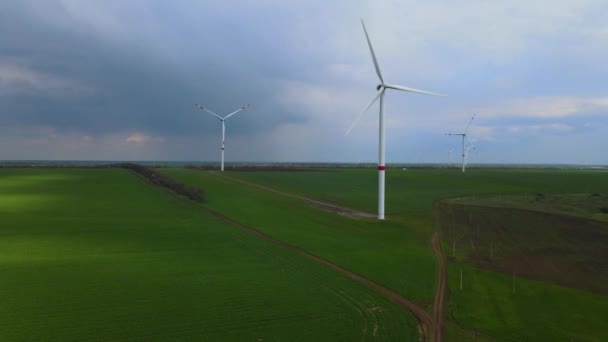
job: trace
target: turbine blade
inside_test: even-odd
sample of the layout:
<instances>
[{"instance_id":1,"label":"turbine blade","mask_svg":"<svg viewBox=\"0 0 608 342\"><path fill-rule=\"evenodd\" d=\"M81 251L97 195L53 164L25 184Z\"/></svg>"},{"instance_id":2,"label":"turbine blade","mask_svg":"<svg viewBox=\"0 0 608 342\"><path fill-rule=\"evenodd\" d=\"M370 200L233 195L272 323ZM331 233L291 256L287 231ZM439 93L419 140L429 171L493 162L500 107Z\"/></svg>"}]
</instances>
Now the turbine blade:
<instances>
[{"instance_id":1,"label":"turbine blade","mask_svg":"<svg viewBox=\"0 0 608 342\"><path fill-rule=\"evenodd\" d=\"M467 141L467 143L470 145L466 148L469 149L467 148L471 148L473 147L474 149L474 144L472 143L468 137L469 136L465 134L464 136Z\"/></svg>"},{"instance_id":2,"label":"turbine blade","mask_svg":"<svg viewBox=\"0 0 608 342\"><path fill-rule=\"evenodd\" d=\"M371 54L376 72L381 82L381 84L384 84L384 80L381 72L379 66L374 50L364 23L363 19L361 19L361 21L364 31L366 38Z\"/></svg>"},{"instance_id":3,"label":"turbine blade","mask_svg":"<svg viewBox=\"0 0 608 342\"><path fill-rule=\"evenodd\" d=\"M470 143L470 141L468 141L471 145L470 145L467 147L466 147L464 155L465 155L464 165L467 166L468 164L469 154L469 150L472 149L473 149L474 152L476 150L475 146ZM466 139L468 140L468 138Z\"/></svg>"},{"instance_id":4,"label":"turbine blade","mask_svg":"<svg viewBox=\"0 0 608 342\"><path fill-rule=\"evenodd\" d=\"M474 119L476 114L474 114L469 122L469 123L466 128L464 132L465 134L467 133L470 126Z\"/></svg>"},{"instance_id":5,"label":"turbine blade","mask_svg":"<svg viewBox=\"0 0 608 342\"><path fill-rule=\"evenodd\" d=\"M219 120L223 120L223 118L222 118L217 114L207 109L203 106L198 104L195 104L196 107L209 113L213 115L219 119Z\"/></svg>"},{"instance_id":6,"label":"turbine blade","mask_svg":"<svg viewBox=\"0 0 608 342\"><path fill-rule=\"evenodd\" d=\"M378 99L382 94L384 91L384 89L381 89L368 105L365 108L356 118L352 123L348 130L346 131L345 136L349 134L352 130L358 123L362 117Z\"/></svg>"},{"instance_id":7,"label":"turbine blade","mask_svg":"<svg viewBox=\"0 0 608 342\"><path fill-rule=\"evenodd\" d=\"M239 112L240 112L248 108L249 106L249 104L246 105L231 113L227 115L224 119L224 120L227 119L232 116Z\"/></svg>"},{"instance_id":8,"label":"turbine blade","mask_svg":"<svg viewBox=\"0 0 608 342\"><path fill-rule=\"evenodd\" d=\"M441 96L447 96L447 95L435 93L423 90L407 87L397 85L393 85L385 84L386 88L394 89L403 91L416 93L428 95Z\"/></svg>"}]
</instances>

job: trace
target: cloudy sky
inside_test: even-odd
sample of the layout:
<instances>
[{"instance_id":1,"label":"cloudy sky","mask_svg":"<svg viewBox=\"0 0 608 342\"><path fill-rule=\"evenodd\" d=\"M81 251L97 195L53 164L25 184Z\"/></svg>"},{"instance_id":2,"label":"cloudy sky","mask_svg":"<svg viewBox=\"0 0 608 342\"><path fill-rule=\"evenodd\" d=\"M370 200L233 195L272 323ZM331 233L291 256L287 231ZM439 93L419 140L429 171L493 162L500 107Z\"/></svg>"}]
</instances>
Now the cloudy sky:
<instances>
[{"instance_id":1,"label":"cloudy sky","mask_svg":"<svg viewBox=\"0 0 608 342\"><path fill-rule=\"evenodd\" d=\"M608 20L608 4L605 0L505 1L471 0L445 1L280 1L42 0L3 0L0 4L0 160L35 159L134 160L215 160L219 158L220 123L210 115L193 107L198 102L223 115L251 102L252 107L227 121L226 157L228 161L297 161L376 162L378 109L374 107L348 137L343 133L374 95L377 81L359 19L364 18L386 81L450 95L442 98L391 91L386 95L387 162L447 162L451 150L455 158L460 146L458 139L443 134L463 130L473 113L478 113L469 133L476 147L470 161L489 163L563 163L608 164Z\"/></svg>"}]
</instances>

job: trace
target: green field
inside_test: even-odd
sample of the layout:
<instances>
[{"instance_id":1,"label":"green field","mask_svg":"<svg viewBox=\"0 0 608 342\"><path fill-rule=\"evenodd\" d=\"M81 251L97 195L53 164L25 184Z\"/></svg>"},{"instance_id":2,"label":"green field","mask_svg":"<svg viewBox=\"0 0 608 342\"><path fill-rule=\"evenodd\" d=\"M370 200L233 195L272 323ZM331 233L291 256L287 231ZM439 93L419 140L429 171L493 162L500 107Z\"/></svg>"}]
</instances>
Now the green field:
<instances>
[{"instance_id":1,"label":"green field","mask_svg":"<svg viewBox=\"0 0 608 342\"><path fill-rule=\"evenodd\" d=\"M4 302L0 307L0 340L249 340L253 341L306 340L416 340L418 335L415 320L403 309L367 287L328 268L230 224L200 209L204 206L389 287L431 311L436 282L436 265L429 241L438 223L446 220L436 203L443 199L469 197L449 214L446 229L460 229L464 237L458 241L457 257L448 259L448 300L445 312L447 340L608 340L602 319L608 316L608 297L583 289L604 286L607 273L602 263L595 265L595 275L580 269L579 289L552 284L545 278L534 280L517 275L514 295L512 272L482 263L488 235L497 239L495 262L538 248L538 240L551 250L560 247L573 253L585 247L589 249L559 265L586 265L607 250L603 237L587 243L551 232L552 223L532 231L539 238L534 243L520 238L530 220L539 220L531 226L541 225L543 215L570 210L574 215L603 219L595 211L608 192L608 173L578 170L471 169L464 175L454 169L390 169L387 175L387 220L356 219L325 210L304 201L239 181L246 181L373 213L376 209L377 174L374 169L336 169L290 172L212 172L175 168L161 170L170 176L205 190L207 201L202 204L182 200L122 169L0 169L0 292ZM466 222L470 210L480 210L483 200L506 201L475 215L475 221L488 223L497 218L504 227L483 235ZM539 192L543 195L534 219L520 215L503 217L492 211L518 207L511 202L537 201ZM444 255L450 255L452 243L448 230L442 233ZM460 270L464 275L463 290L459 290ZM465 247L477 233L476 245ZM509 241L516 249L506 249ZM521 231L507 227L522 226Z\"/></svg>"},{"instance_id":2,"label":"green field","mask_svg":"<svg viewBox=\"0 0 608 342\"><path fill-rule=\"evenodd\" d=\"M449 263L448 272L449 295L450 299L446 312L447 317L466 327L469 332L468 337L474 336L473 331L479 331L484 338L505 341L606 341L608 337L605 321L608 313L608 299L604 296L542 282L515 277L515 293L513 293L513 275L483 270L460 263ZM463 273L463 287L460 291L460 273L461 269Z\"/></svg>"},{"instance_id":3,"label":"green field","mask_svg":"<svg viewBox=\"0 0 608 342\"><path fill-rule=\"evenodd\" d=\"M431 218L412 216L405 220L391 220L380 222L374 219L353 219L321 210L299 200L235 181L233 172L223 177L220 173L207 172L185 169L163 169L164 172L181 181L204 188L208 199L205 206L215 209L239 221L252 226L278 239L289 243L376 281L427 307L432 304L436 280L435 258L430 247L430 239L433 231ZM323 174L315 172L275 172L277 176L287 174L293 176L301 175L300 183L294 180L293 184L311 182L311 189L318 178L323 180ZM336 172L328 171L328 175L333 176Z\"/></svg>"},{"instance_id":4,"label":"green field","mask_svg":"<svg viewBox=\"0 0 608 342\"><path fill-rule=\"evenodd\" d=\"M409 214L417 212L431 213L433 202L440 198L462 197L467 195L534 194L541 192L545 194L600 193L608 196L608 172L600 170L552 169L470 169L464 174L455 169L419 169L411 168L406 171L397 168L387 169L386 208L387 215L394 215L390 219L398 220ZM239 177L330 202L339 203L374 213L377 207L377 169L353 169L340 169L299 172L231 172L230 175Z\"/></svg>"},{"instance_id":5,"label":"green field","mask_svg":"<svg viewBox=\"0 0 608 342\"><path fill-rule=\"evenodd\" d=\"M417 338L416 322L404 310L370 289L329 269L224 222L196 208L195 204L176 198L167 192L151 186L132 174L120 169L0 169L0 324L0 341L31 341L35 340L76 341L226 340L243 341L327 340L336 341L373 340L413 340ZM219 200L210 192L210 203Z\"/></svg>"},{"instance_id":6,"label":"green field","mask_svg":"<svg viewBox=\"0 0 608 342\"><path fill-rule=\"evenodd\" d=\"M497 196L520 194L608 193L608 173L595 171L547 169L543 170L522 169L470 170L464 175L456 170L427 169L391 170L387 173L387 221L354 220L323 212L305 203L257 188L235 182L234 177L317 199L373 212L376 207L376 171L372 169L340 169L321 171L283 172L231 172L223 176L217 173L173 169L164 171L190 184L199 184L207 189L210 200L206 205L259 228L277 238L287 241L369 277L423 303L429 303L434 289L434 266L429 241L434 228L433 203L441 199L474 195ZM448 277L450 290L447 314L455 323L448 322L448 336L456 340L470 338L473 331L481 331L479 338L491 340L606 340L606 330L598 321L608 315L608 298L587 292L518 277L518 291L515 296L509 296L511 276L487 271L459 262L448 264ZM459 268L465 268L472 279L461 293L453 280L459 276ZM505 296L492 299L500 288L506 288ZM452 244L444 244L445 253ZM423 285L416 286L408 281Z\"/></svg>"}]
</instances>

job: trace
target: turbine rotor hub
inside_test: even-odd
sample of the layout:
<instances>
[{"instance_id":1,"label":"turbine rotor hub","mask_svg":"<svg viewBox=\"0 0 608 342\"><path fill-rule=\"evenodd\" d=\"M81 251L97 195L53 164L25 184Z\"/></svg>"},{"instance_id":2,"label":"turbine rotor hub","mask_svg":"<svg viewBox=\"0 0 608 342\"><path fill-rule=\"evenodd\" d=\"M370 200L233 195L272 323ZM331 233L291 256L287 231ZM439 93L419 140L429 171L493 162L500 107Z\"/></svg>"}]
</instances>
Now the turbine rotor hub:
<instances>
[{"instance_id":1,"label":"turbine rotor hub","mask_svg":"<svg viewBox=\"0 0 608 342\"><path fill-rule=\"evenodd\" d=\"M376 88L377 92L378 91L384 86L381 84L379 84Z\"/></svg>"}]
</instances>

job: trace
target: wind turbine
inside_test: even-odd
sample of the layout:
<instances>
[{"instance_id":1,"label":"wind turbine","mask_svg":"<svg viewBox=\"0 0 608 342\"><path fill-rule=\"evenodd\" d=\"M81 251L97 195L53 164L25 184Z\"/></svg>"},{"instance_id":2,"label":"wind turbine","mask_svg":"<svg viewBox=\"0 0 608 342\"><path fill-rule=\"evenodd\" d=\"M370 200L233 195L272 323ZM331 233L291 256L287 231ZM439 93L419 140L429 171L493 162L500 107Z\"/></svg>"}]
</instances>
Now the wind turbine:
<instances>
[{"instance_id":1,"label":"wind turbine","mask_svg":"<svg viewBox=\"0 0 608 342\"><path fill-rule=\"evenodd\" d=\"M461 148L462 150L462 171L464 174L466 167L466 166L468 159L468 150L475 147L469 139L467 133L469 128L475 117L475 114L474 114L466 128L464 132L465 133L448 133L445 135L456 136L461 136L462 138ZM465 140L466 142L466 148L465 145Z\"/></svg>"},{"instance_id":2,"label":"wind turbine","mask_svg":"<svg viewBox=\"0 0 608 342\"><path fill-rule=\"evenodd\" d=\"M384 106L384 96L386 89L391 89L428 95L445 96L440 94L397 85L387 84L384 80L373 48L362 18L361 22L372 58L376 73L381 83L376 86L377 94L362 112L357 117L350 126L345 135L348 135L353 128L357 125L361 118L379 98L379 144L378 169L379 173L378 184L379 188L378 201L378 219L382 220L386 217L384 211L385 207L385 129L383 108Z\"/></svg>"},{"instance_id":3,"label":"wind turbine","mask_svg":"<svg viewBox=\"0 0 608 342\"><path fill-rule=\"evenodd\" d=\"M198 104L195 104L196 107L205 111L211 114L221 121L222 127L221 153L221 170L223 173L224 169L224 152L225 148L224 144L225 140L225 120L249 107L249 105L246 105L233 112L229 114L224 117L222 117L215 113L209 110L203 106Z\"/></svg>"}]
</instances>

